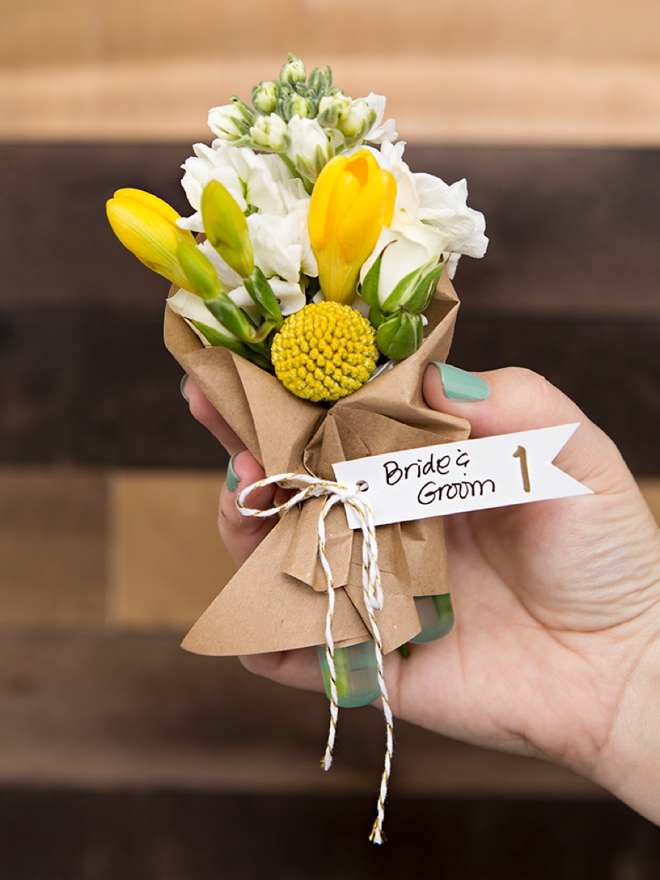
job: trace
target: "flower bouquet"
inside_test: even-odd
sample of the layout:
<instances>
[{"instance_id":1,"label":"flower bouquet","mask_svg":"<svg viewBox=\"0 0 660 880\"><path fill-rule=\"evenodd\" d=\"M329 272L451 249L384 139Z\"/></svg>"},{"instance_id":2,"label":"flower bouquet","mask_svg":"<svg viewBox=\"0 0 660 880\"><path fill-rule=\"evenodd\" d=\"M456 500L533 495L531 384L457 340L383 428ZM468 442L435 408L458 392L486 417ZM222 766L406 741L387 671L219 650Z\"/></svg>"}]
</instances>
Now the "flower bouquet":
<instances>
[{"instance_id":1,"label":"flower bouquet","mask_svg":"<svg viewBox=\"0 0 660 880\"><path fill-rule=\"evenodd\" d=\"M108 203L108 217L117 236L143 263L173 282L165 314L166 346L263 466L267 479L293 489L293 499L277 511L251 511L246 506L252 486L240 492L239 503L246 515L280 514L280 521L187 635L183 646L193 652L212 655L246 654L317 646L332 710L331 734L324 766L331 764L337 705L361 705L382 696L388 728L388 751L373 839L379 843L392 744L391 717L382 670L382 653L442 636L451 625L441 518L372 527L366 493L335 483L333 464L366 456L463 440L469 433L467 422L428 409L420 388L428 362L446 360L458 304L450 279L462 254L480 258L486 250L483 215L467 207L465 180L449 185L431 175L410 172L392 120L384 121L385 98L373 94L353 101L333 84L330 68L313 70L308 79L302 62L290 54L277 79L254 87L250 106L237 98L209 112L209 125L216 138L210 147L199 143L185 164L182 184L194 213L184 219L158 197L134 189L119 190ZM359 512L361 529L350 529L342 505Z\"/></svg>"}]
</instances>

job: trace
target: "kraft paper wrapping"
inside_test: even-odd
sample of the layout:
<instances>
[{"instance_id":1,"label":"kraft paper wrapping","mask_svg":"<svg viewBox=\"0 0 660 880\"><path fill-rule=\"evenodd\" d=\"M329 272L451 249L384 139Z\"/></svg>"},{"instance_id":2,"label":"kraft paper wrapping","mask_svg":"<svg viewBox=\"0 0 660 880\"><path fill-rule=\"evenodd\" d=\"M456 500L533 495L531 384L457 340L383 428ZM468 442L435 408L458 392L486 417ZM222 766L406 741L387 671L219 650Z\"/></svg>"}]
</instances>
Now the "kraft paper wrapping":
<instances>
[{"instance_id":1,"label":"kraft paper wrapping","mask_svg":"<svg viewBox=\"0 0 660 880\"><path fill-rule=\"evenodd\" d=\"M334 481L333 462L467 439L470 427L466 421L431 410L422 399L422 379L427 363L447 359L459 301L444 272L427 315L426 340L415 354L330 407L296 398L272 375L222 347L205 348L183 319L166 308L164 337L168 349L239 436L269 476L292 471ZM327 598L325 578L318 557L318 516L326 499L314 498L287 512L188 633L182 647L194 653L220 656L278 651L324 644ZM375 615L387 653L414 637L421 628L412 597L448 592L442 519L438 518L381 526L376 529L384 599L383 609ZM362 533L349 530L342 505L334 506L326 521L328 557L335 581L336 607L332 631L338 648L371 638L362 595Z\"/></svg>"}]
</instances>

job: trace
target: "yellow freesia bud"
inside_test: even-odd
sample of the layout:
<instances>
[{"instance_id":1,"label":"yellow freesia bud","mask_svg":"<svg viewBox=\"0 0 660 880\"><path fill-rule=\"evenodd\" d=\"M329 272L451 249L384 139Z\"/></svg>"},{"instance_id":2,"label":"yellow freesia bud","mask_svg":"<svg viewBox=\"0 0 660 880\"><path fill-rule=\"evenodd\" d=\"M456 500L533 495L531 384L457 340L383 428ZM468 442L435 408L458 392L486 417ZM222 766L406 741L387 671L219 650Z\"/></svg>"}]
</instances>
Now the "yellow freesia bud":
<instances>
[{"instance_id":1,"label":"yellow freesia bud","mask_svg":"<svg viewBox=\"0 0 660 880\"><path fill-rule=\"evenodd\" d=\"M166 278L179 287L188 288L189 284L177 255L177 250L180 244L186 242L194 245L194 239L190 231L180 229L175 223L180 216L170 205L153 195L137 189L125 188L117 191L112 199L108 200L106 207L108 219L115 234L125 247L150 269Z\"/></svg>"},{"instance_id":2,"label":"yellow freesia bud","mask_svg":"<svg viewBox=\"0 0 660 880\"><path fill-rule=\"evenodd\" d=\"M203 192L201 202L201 210L205 233L209 241L229 266L243 278L249 277L254 269L254 255L246 219L237 202L224 186L218 181L213 180L207 184Z\"/></svg>"},{"instance_id":3,"label":"yellow freesia bud","mask_svg":"<svg viewBox=\"0 0 660 880\"><path fill-rule=\"evenodd\" d=\"M326 300L349 304L353 301L356 291L356 284L360 269L375 247L383 226L388 226L392 219L396 194L396 181L391 173L381 168L372 153L365 148L348 157L337 156L326 164L318 178L312 194L309 212L309 228L311 243L318 262L320 287Z\"/></svg>"}]
</instances>

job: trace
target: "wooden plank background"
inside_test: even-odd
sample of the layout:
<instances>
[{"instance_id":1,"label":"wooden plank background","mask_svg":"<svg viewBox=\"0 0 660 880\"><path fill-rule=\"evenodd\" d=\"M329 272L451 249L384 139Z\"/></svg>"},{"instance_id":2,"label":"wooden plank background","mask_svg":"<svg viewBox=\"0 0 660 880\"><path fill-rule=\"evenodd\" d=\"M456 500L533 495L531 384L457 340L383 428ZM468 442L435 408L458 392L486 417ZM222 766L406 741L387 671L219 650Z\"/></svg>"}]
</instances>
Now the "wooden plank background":
<instances>
[{"instance_id":1,"label":"wooden plank background","mask_svg":"<svg viewBox=\"0 0 660 880\"><path fill-rule=\"evenodd\" d=\"M208 137L205 122L207 108L226 102L234 90L247 99L252 84L275 76L288 49L304 57L308 65L332 63L337 81L354 98L373 90L387 95L402 136L416 142L548 144L654 146L660 142L660 6L653 0L558 0L550 5L531 0L411 0L405 4L370 0L247 0L239 5L217 0L190 0L184 8L173 0L60 0L31 0L15 5L3 0L3 25L0 34L0 139L191 140Z\"/></svg>"}]
</instances>

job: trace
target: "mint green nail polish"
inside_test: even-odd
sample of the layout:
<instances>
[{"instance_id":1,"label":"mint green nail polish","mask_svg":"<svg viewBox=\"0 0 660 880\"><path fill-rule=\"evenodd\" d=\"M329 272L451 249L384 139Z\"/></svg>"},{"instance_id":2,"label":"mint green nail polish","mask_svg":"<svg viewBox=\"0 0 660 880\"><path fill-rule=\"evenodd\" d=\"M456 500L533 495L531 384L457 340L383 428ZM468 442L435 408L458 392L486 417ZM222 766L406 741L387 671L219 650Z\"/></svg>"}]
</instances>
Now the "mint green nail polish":
<instances>
[{"instance_id":1,"label":"mint green nail polish","mask_svg":"<svg viewBox=\"0 0 660 880\"><path fill-rule=\"evenodd\" d=\"M337 648L334 653L334 657L339 707L352 708L370 704L380 696L374 640L369 641L343 648ZM331 699L330 678L325 646L317 646L317 652L327 697Z\"/></svg>"},{"instance_id":2,"label":"mint green nail polish","mask_svg":"<svg viewBox=\"0 0 660 880\"><path fill-rule=\"evenodd\" d=\"M415 604L422 628L421 632L409 641L416 644L424 644L442 638L449 633L453 626L454 616L450 595L446 593L432 596L414 597Z\"/></svg>"},{"instance_id":3,"label":"mint green nail polish","mask_svg":"<svg viewBox=\"0 0 660 880\"><path fill-rule=\"evenodd\" d=\"M440 362L434 362L440 372L444 390L446 395L450 400L463 402L484 400L489 397L490 389L482 378L474 374Z\"/></svg>"},{"instance_id":4,"label":"mint green nail polish","mask_svg":"<svg viewBox=\"0 0 660 880\"><path fill-rule=\"evenodd\" d=\"M189 403L189 399L185 393L185 385L189 377L187 373L184 373L181 380L180 385L180 391L181 395L186 402Z\"/></svg>"},{"instance_id":5,"label":"mint green nail polish","mask_svg":"<svg viewBox=\"0 0 660 880\"><path fill-rule=\"evenodd\" d=\"M240 479L236 473L233 466L233 461L239 453L237 452L230 457L227 467L226 476L226 482L227 488L230 492L234 492L237 488L240 482Z\"/></svg>"}]
</instances>

